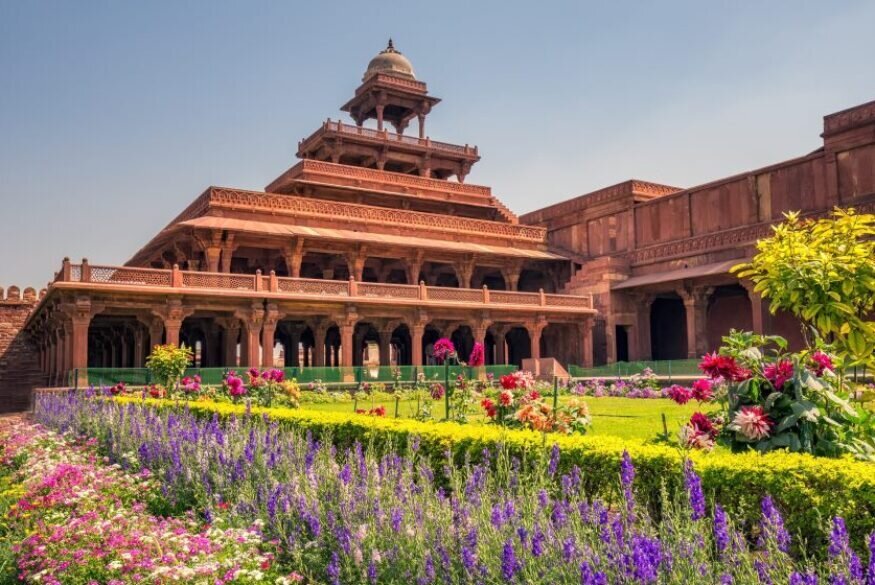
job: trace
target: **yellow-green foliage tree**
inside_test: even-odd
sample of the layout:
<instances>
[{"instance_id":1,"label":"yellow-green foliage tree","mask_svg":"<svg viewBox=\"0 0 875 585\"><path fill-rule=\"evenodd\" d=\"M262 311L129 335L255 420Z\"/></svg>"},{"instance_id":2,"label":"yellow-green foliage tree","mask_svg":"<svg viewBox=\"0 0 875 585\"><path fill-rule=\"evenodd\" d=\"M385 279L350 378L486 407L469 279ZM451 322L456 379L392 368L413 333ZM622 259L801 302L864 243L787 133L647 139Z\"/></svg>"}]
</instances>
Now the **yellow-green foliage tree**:
<instances>
[{"instance_id":1,"label":"yellow-green foliage tree","mask_svg":"<svg viewBox=\"0 0 875 585\"><path fill-rule=\"evenodd\" d=\"M843 210L836 208L830 217L814 221L801 219L796 212L785 214L786 221L774 227L774 235L757 242L758 252L750 262L733 268L741 278L750 278L755 284L755 290L768 300L773 314L780 309L790 312L812 327L824 341L831 343L846 365L875 365L875 322L871 321L875 300L875 214L856 214L853 209Z\"/></svg>"},{"instance_id":2,"label":"yellow-green foliage tree","mask_svg":"<svg viewBox=\"0 0 875 585\"><path fill-rule=\"evenodd\" d=\"M154 381L169 392L175 389L177 384L184 374L192 359L192 351L183 344L179 347L172 344L156 345L146 360L146 365L150 370Z\"/></svg>"}]
</instances>

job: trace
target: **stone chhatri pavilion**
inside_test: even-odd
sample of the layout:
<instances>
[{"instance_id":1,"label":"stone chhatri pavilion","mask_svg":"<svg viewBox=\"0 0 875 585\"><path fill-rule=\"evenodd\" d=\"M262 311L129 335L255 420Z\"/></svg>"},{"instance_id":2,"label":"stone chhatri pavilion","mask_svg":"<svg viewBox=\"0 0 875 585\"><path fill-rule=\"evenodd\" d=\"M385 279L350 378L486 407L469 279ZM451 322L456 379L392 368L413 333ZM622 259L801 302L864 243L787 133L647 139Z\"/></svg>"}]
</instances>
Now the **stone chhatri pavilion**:
<instances>
[{"instance_id":1,"label":"stone chhatri pavilion","mask_svg":"<svg viewBox=\"0 0 875 585\"><path fill-rule=\"evenodd\" d=\"M420 365L429 362L431 344L442 336L452 337L464 360L477 340L486 346L486 363L521 363L523 359L552 357L563 363L591 363L592 297L588 294L557 294L572 270L568 258L548 250L547 228L524 225L485 187L463 182L480 157L476 147L433 141L424 133L427 114L441 100L428 94L427 85L415 77L412 65L391 43L371 61L355 94L342 108L356 124L329 120L298 145L300 161L259 192L211 186L121 267L66 262L28 322L49 384L63 384L71 371L94 367L140 367L154 343L185 343L196 350L196 366L356 366L377 361L383 365ZM403 134L415 118L419 135Z\"/></svg>"}]
</instances>

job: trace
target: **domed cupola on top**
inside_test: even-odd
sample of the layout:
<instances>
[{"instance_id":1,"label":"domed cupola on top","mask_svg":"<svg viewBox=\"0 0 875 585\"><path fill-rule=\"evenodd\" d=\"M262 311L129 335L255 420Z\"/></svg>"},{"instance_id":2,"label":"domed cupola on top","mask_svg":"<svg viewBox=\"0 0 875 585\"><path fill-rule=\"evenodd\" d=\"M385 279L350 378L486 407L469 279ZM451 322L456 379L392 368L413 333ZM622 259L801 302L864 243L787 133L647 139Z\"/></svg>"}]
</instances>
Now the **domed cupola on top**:
<instances>
[{"instance_id":1,"label":"domed cupola on top","mask_svg":"<svg viewBox=\"0 0 875 585\"><path fill-rule=\"evenodd\" d=\"M390 37L387 47L371 60L364 75L362 80L365 81L373 75L384 74L409 79L415 79L415 74L411 63L402 53L395 49L392 39Z\"/></svg>"},{"instance_id":2,"label":"domed cupola on top","mask_svg":"<svg viewBox=\"0 0 875 585\"><path fill-rule=\"evenodd\" d=\"M451 144L431 140L425 133L426 116L442 100L429 94L426 83L416 78L410 61L398 50L390 38L387 47L370 60L361 83L355 91L354 96L341 107L341 111L348 113L356 125L328 119L321 128L299 143L297 156L303 159L315 160L444 180L455 176L461 184L480 157L476 146ZM418 122L418 136L404 135L412 120ZM375 120L377 128L364 126L368 120ZM272 183L271 189L282 189L284 184Z\"/></svg>"}]
</instances>

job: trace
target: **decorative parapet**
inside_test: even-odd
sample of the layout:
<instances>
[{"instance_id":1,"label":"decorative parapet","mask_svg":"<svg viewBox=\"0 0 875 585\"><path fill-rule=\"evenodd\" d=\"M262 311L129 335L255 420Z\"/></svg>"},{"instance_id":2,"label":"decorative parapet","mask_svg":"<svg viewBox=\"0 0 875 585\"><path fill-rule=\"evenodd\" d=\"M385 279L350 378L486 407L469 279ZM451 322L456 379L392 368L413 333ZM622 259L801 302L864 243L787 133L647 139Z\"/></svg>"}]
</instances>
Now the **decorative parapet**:
<instances>
[{"instance_id":1,"label":"decorative parapet","mask_svg":"<svg viewBox=\"0 0 875 585\"><path fill-rule=\"evenodd\" d=\"M459 145L431 140L430 138L422 138L389 132L385 129L381 131L374 129L345 123L329 119L324 122L322 126L308 137L298 143L298 153L306 152L309 147L319 142L326 135L338 135L342 137L354 138L359 141L372 142L376 144L403 145L438 152L444 152L473 159L479 157L478 147L469 145Z\"/></svg>"},{"instance_id":2,"label":"decorative parapet","mask_svg":"<svg viewBox=\"0 0 875 585\"><path fill-rule=\"evenodd\" d=\"M634 195L646 195L652 198L679 192L681 188L632 179L624 182L575 197L522 215L519 220L525 223L538 223L558 217L563 217L569 214L613 200Z\"/></svg>"},{"instance_id":3,"label":"decorative parapet","mask_svg":"<svg viewBox=\"0 0 875 585\"><path fill-rule=\"evenodd\" d=\"M446 232L482 235L525 241L538 244L546 244L547 229L539 227L413 211L378 207L287 195L212 187L175 219L173 224L204 215L209 208L244 209L248 211L260 211L321 218L334 222L341 219L377 224L397 226L401 225Z\"/></svg>"},{"instance_id":4,"label":"decorative parapet","mask_svg":"<svg viewBox=\"0 0 875 585\"><path fill-rule=\"evenodd\" d=\"M152 269L83 264L72 264L66 261L52 286L63 288L85 288L121 290L130 290L141 293L203 293L218 292L275 299L345 301L369 304L397 304L410 303L418 305L445 306L514 310L533 309L549 312L593 314L593 300L591 295L569 295L490 290L485 287L481 289L466 289L420 285L389 284L361 282L279 277L272 273L266 277L259 271L252 275L185 271L177 269Z\"/></svg>"},{"instance_id":5,"label":"decorative parapet","mask_svg":"<svg viewBox=\"0 0 875 585\"><path fill-rule=\"evenodd\" d=\"M300 175L310 172L333 177L353 179L362 182L376 183L390 187L397 187L401 192L414 191L429 191L447 194L475 196L485 198L491 197L491 187L430 178L368 168L308 159L301 161L284 173L280 179L293 179Z\"/></svg>"},{"instance_id":6,"label":"decorative parapet","mask_svg":"<svg viewBox=\"0 0 875 585\"><path fill-rule=\"evenodd\" d=\"M875 123L875 100L861 105L828 115L824 117L824 136L847 130L862 125Z\"/></svg>"}]
</instances>

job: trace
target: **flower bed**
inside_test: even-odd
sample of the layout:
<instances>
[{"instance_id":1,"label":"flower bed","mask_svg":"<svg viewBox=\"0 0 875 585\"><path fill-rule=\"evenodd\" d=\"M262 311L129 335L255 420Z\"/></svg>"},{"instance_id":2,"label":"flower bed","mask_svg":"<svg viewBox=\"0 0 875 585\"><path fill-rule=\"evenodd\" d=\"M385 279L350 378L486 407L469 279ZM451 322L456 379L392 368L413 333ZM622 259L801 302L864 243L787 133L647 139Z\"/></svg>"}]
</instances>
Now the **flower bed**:
<instances>
[{"instance_id":1,"label":"flower bed","mask_svg":"<svg viewBox=\"0 0 875 585\"><path fill-rule=\"evenodd\" d=\"M667 390L660 387L657 376L650 368L646 368L640 373L632 375L626 380L610 381L598 378L574 383L569 387L571 393L579 396L606 397L645 398L668 398Z\"/></svg>"},{"instance_id":2,"label":"flower bed","mask_svg":"<svg viewBox=\"0 0 875 585\"><path fill-rule=\"evenodd\" d=\"M173 519L149 514L149 508L163 508L161 483L145 468L135 473L116 464L110 465L96 454L96 441L79 442L66 439L37 425L21 423L0 430L4 444L0 454L7 483L14 485L21 498L8 510L6 521L9 534L19 536L19 542L11 549L17 558L18 578L25 581L53 584L68 583L178 582L195 583L251 583L284 578L273 566L275 544L263 540L259 521L243 528L224 527L218 518L212 524L205 524L190 514Z\"/></svg>"},{"instance_id":3,"label":"flower bed","mask_svg":"<svg viewBox=\"0 0 875 585\"><path fill-rule=\"evenodd\" d=\"M355 442L342 449L296 428L286 429L264 416L250 416L231 405L221 405L233 418L202 417L155 402L89 400L78 397L41 397L36 415L49 426L96 435L111 458L149 467L172 506L200 510L209 519L221 508L232 523L248 524L261 518L266 534L277 537L283 561L301 567L307 583L583 583L589 585L613 583L815 583L818 577L834 583L859 583L875 577L875 565L868 568L850 545L844 519L832 518L828 550L820 550L822 561L809 563L790 556L800 537L785 527L780 504L767 497L757 500L752 520L734 522L723 507L707 505L708 486L689 462L680 467L681 486L674 499L663 492L660 521L654 522L640 503L649 491L642 466L625 452L612 465L614 501L600 500L588 491L590 468L569 465L563 447L538 448L524 457L506 446L489 445L478 462L447 464L442 482L437 480L427 449L431 437L413 438L405 445L379 452Z\"/></svg>"},{"instance_id":4,"label":"flower bed","mask_svg":"<svg viewBox=\"0 0 875 585\"><path fill-rule=\"evenodd\" d=\"M739 519L754 521L762 497L771 493L785 512L789 528L805 532L814 545L826 538L827 530L823 525L823 518L843 516L856 543L861 544L865 535L875 529L875 465L846 459L824 459L802 454L773 453L761 454L751 452L742 454L694 452L690 455L702 477L704 492L710 501L718 502ZM446 450L451 450L454 461L479 460L484 449L494 449L500 444L517 457L524 458L543 451L546 439L544 435L533 431L504 429L498 426L466 425L289 409L264 409L252 408L253 412L266 414L277 424L319 436L327 433L336 445L347 448L356 442L391 441L401 449L415 436L421 457L428 458L439 472L444 468ZM582 480L588 493L609 499L616 497L616 468L625 449L632 455L638 469L638 485L642 487L642 503L655 510L659 508L659 493L664 483L670 491L679 491L683 482L682 457L677 449L665 446L644 444L603 436L553 436L548 439L562 447L561 467L568 469L575 465L587 471ZM247 412L245 407L231 404L189 403L183 409L203 418L239 416ZM37 398L37 409L47 412L69 410L64 404L79 398L47 395ZM171 401L146 400L149 407L172 411L181 409ZM122 404L140 403L139 399L123 398L114 400Z\"/></svg>"}]
</instances>

